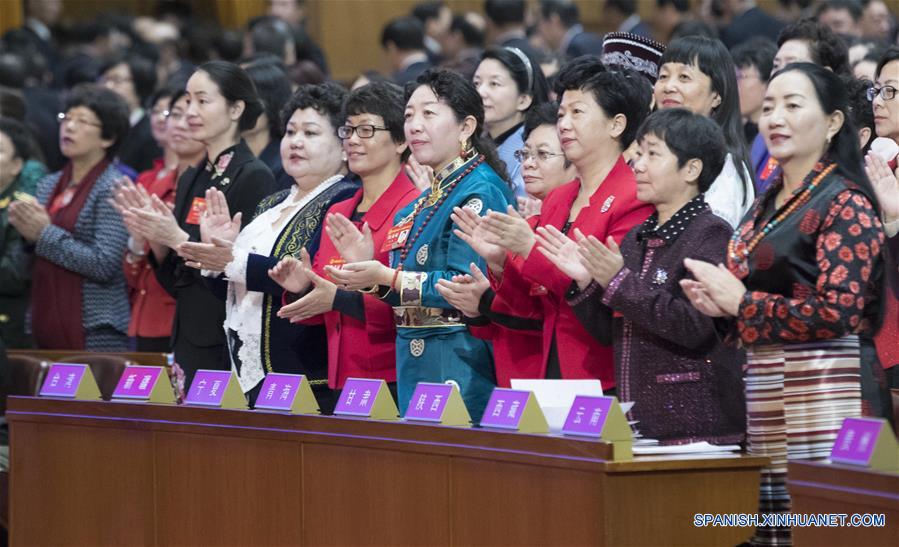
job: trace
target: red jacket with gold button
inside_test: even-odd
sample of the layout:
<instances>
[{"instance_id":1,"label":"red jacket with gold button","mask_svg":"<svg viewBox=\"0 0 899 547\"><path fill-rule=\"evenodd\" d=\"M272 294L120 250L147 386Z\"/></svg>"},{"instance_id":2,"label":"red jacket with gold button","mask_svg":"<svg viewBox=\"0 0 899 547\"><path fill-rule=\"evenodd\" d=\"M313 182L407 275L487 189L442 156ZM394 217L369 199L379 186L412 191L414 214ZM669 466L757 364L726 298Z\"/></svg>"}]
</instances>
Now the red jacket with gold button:
<instances>
[{"instance_id":1,"label":"red jacket with gold button","mask_svg":"<svg viewBox=\"0 0 899 547\"><path fill-rule=\"evenodd\" d=\"M396 382L396 332L392 307L374 294L363 294L365 322L335 311L324 314L328 345L328 381L331 388L342 388L347 378L354 377L383 379L388 382ZM397 213L415 199L420 193L402 169L399 174L387 189L363 216L357 227L361 229L363 223L368 222L373 237L375 253L374 259L388 265L388 252L380 250ZM313 268L316 273L326 278L325 265L342 265L342 258L323 229L318 251L315 256ZM350 220L363 197L363 190L359 189L353 197L333 205L327 214L340 213Z\"/></svg>"},{"instance_id":2,"label":"red jacket with gold button","mask_svg":"<svg viewBox=\"0 0 899 547\"><path fill-rule=\"evenodd\" d=\"M583 327L574 314L565 297L573 282L534 247L526 260L516 256L507 258L501 281L492 280L498 301L502 301L509 309L525 311L524 316L530 316L536 305L543 318L543 338L541 367L538 378L545 377L551 345L555 337L561 374L564 379L600 379L605 390L615 386L613 353L611 347L599 344ZM619 157L617 162L571 225L568 234L573 238L575 229L579 229L585 236L592 235L604 243L610 235L619 243L633 227L643 222L652 213L653 207L637 200L635 175L623 158ZM532 226L551 225L561 231L569 219L571 208L580 189L580 182L576 180L552 190L543 202L540 215L528 219ZM509 365L497 361L497 368Z\"/></svg>"}]
</instances>

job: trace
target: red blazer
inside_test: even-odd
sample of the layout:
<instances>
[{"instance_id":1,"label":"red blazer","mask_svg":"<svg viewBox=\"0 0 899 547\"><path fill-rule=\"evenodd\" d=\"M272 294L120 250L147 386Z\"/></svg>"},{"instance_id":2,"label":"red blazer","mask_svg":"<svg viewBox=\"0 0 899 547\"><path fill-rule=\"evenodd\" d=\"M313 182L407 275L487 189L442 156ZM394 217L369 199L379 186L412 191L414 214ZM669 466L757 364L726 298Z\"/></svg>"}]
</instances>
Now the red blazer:
<instances>
[{"instance_id":1,"label":"red blazer","mask_svg":"<svg viewBox=\"0 0 899 547\"><path fill-rule=\"evenodd\" d=\"M536 378L545 377L550 348L555 336L562 377L566 379L600 379L605 390L615 386L613 353L611 347L599 344L582 326L566 301L565 294L570 289L572 280L560 271L535 248L525 260L516 256L507 258L501 282L493 284L498 296L510 309L523 311L526 316L537 306L544 317L541 367ZM610 235L619 243L634 226L643 222L651 213L654 207L636 200L636 184L633 171L620 156L615 165L574 221L569 232L573 236L575 228L604 242ZM570 210L580 188L579 180L574 180L551 191L542 204L540 215L528 220L535 226L551 225L561 230L569 218ZM497 368L510 366L505 363L497 363Z\"/></svg>"},{"instance_id":2,"label":"red blazer","mask_svg":"<svg viewBox=\"0 0 899 547\"><path fill-rule=\"evenodd\" d=\"M171 336L176 302L158 282L152 267L145 256L137 258L127 251L123 260L123 268L131 304L131 318L127 335L148 338L167 337ZM156 177L164 166L163 160L154 160L154 167L138 176L136 183L146 188L149 193L159 196L163 202L170 204L174 203L177 172L172 170L163 178Z\"/></svg>"},{"instance_id":3,"label":"red blazer","mask_svg":"<svg viewBox=\"0 0 899 547\"><path fill-rule=\"evenodd\" d=\"M374 295L364 294L365 322L361 322L349 316L333 311L324 314L328 344L328 376L329 386L334 389L342 388L347 378L354 377L383 379L389 382L396 382L396 332L392 307ZM367 222L372 230L376 260L388 265L388 253L380 250L397 213L421 194L402 169L397 177L384 193L362 217L362 222ZM342 259L327 234L322 230L321 242L312 267L320 275L327 277L323 270L326 265L342 263ZM340 213L350 219L362 198L363 190L359 189L353 197L333 205L327 213Z\"/></svg>"},{"instance_id":4,"label":"red blazer","mask_svg":"<svg viewBox=\"0 0 899 547\"><path fill-rule=\"evenodd\" d=\"M492 323L486 326L470 326L469 330L473 336L492 342L494 357L497 387L511 388L511 379L527 379L542 378L545 374L545 363L542 359L542 331L531 331L510 329L503 326ZM496 303L490 308L498 312Z\"/></svg>"}]
</instances>

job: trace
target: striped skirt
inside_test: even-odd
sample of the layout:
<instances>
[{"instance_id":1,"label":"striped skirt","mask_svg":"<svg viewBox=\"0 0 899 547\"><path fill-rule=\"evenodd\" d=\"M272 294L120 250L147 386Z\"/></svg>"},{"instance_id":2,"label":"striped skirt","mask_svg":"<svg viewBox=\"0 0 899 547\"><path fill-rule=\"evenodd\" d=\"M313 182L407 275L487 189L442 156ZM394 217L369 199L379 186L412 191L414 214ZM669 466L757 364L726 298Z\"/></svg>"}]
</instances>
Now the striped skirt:
<instances>
[{"instance_id":1,"label":"striped skirt","mask_svg":"<svg viewBox=\"0 0 899 547\"><path fill-rule=\"evenodd\" d=\"M748 453L771 458L771 464L761 471L759 514L788 513L792 507L786 484L788 460L820 460L828 458L844 418L861 416L860 349L858 336L852 335L837 339L801 344L762 346L750 348L747 353L748 364L746 382ZM792 545L789 527L759 527L751 541L753 545Z\"/></svg>"}]
</instances>

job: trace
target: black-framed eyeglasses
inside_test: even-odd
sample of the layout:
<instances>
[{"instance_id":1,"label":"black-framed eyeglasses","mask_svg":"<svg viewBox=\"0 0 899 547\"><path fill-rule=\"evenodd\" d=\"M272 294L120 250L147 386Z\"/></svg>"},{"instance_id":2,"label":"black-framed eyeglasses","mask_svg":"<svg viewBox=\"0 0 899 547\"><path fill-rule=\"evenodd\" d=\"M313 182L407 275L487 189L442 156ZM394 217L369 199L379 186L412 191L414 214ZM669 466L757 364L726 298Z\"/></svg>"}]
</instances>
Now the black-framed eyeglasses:
<instances>
[{"instance_id":1,"label":"black-framed eyeglasses","mask_svg":"<svg viewBox=\"0 0 899 547\"><path fill-rule=\"evenodd\" d=\"M66 113L61 112L57 114L57 119L60 124L67 122L77 125L85 125L97 127L102 129L102 123L90 121L82 117L75 117Z\"/></svg>"},{"instance_id":2,"label":"black-framed eyeglasses","mask_svg":"<svg viewBox=\"0 0 899 547\"><path fill-rule=\"evenodd\" d=\"M890 100L895 97L897 92L897 88L890 86L884 86L879 88L877 87L872 87L868 88L867 93L867 100L872 101L879 95L885 100Z\"/></svg>"},{"instance_id":3,"label":"black-framed eyeglasses","mask_svg":"<svg viewBox=\"0 0 899 547\"><path fill-rule=\"evenodd\" d=\"M546 162L551 158L565 155L561 153L555 153L544 150L538 150L535 154L526 149L521 149L514 152L513 154L516 160L523 164L530 159L533 158L542 163Z\"/></svg>"},{"instance_id":4,"label":"black-framed eyeglasses","mask_svg":"<svg viewBox=\"0 0 899 547\"><path fill-rule=\"evenodd\" d=\"M361 138L365 139L373 137L376 131L387 131L389 128L366 124L357 126L345 125L338 127L337 130L338 137L342 139L347 139L351 137L354 132Z\"/></svg>"}]
</instances>

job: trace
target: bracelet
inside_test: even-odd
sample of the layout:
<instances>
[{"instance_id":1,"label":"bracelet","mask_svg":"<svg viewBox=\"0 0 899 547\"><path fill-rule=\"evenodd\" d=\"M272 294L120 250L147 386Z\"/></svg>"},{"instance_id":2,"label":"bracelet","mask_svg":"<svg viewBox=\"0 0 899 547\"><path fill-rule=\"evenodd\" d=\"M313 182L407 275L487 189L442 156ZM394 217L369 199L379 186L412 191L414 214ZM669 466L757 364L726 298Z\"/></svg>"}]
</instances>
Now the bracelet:
<instances>
[{"instance_id":1,"label":"bracelet","mask_svg":"<svg viewBox=\"0 0 899 547\"><path fill-rule=\"evenodd\" d=\"M368 294L372 294L378 292L380 286L376 284L371 287L367 289L357 289L357 292Z\"/></svg>"},{"instance_id":2,"label":"bracelet","mask_svg":"<svg viewBox=\"0 0 899 547\"><path fill-rule=\"evenodd\" d=\"M401 270L401 267L396 269L391 282L389 289L394 290L399 290L396 286L397 280Z\"/></svg>"}]
</instances>

